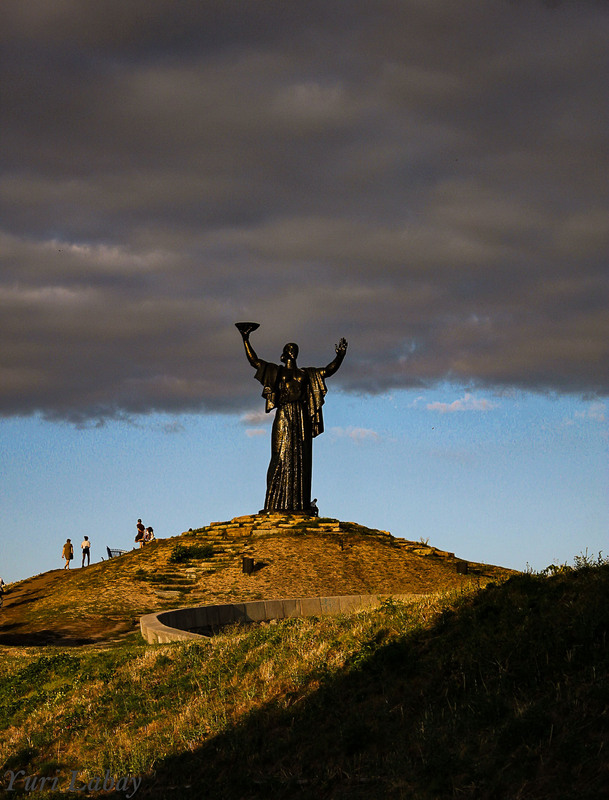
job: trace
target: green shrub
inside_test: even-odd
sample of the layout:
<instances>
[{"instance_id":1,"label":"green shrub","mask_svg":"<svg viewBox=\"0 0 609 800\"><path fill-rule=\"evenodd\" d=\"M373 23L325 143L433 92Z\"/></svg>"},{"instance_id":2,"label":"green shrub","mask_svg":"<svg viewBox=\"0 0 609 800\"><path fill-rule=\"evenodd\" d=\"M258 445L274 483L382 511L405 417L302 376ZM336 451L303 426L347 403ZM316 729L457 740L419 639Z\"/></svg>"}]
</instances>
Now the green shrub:
<instances>
[{"instance_id":1,"label":"green shrub","mask_svg":"<svg viewBox=\"0 0 609 800\"><path fill-rule=\"evenodd\" d=\"M183 563L193 559L206 559L211 558L214 554L214 550L213 545L209 543L204 543L206 544L187 546L178 543L173 549L169 559L169 563Z\"/></svg>"}]
</instances>

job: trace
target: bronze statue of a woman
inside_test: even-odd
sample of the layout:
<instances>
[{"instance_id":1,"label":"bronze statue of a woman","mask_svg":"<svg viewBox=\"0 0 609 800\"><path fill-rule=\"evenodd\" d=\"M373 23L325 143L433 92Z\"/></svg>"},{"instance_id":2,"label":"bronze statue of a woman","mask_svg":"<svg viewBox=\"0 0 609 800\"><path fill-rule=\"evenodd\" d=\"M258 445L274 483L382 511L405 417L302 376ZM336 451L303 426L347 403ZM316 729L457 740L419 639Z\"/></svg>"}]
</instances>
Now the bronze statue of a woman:
<instances>
[{"instance_id":1,"label":"bronze statue of a woman","mask_svg":"<svg viewBox=\"0 0 609 800\"><path fill-rule=\"evenodd\" d=\"M255 323L236 323L242 335L247 359L256 371L255 377L264 386L262 395L266 400L266 413L277 408L272 428L271 459L267 474L267 486L264 511L283 511L311 513L312 439L323 432L322 406L326 392L325 378L332 376L339 368L347 351L347 341L342 337L336 348L336 356L326 367L301 369L297 366L298 346L294 343L289 343L284 346L280 365L260 360L249 342L249 334L259 326Z\"/></svg>"}]
</instances>

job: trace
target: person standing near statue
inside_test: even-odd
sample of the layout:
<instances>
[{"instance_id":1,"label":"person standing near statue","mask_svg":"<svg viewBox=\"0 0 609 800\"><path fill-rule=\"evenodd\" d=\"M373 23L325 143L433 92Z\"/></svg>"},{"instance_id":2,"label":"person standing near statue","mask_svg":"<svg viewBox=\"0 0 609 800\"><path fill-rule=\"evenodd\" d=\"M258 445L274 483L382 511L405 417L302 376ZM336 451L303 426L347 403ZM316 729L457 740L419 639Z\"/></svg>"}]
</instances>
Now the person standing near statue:
<instances>
[{"instance_id":1,"label":"person standing near statue","mask_svg":"<svg viewBox=\"0 0 609 800\"><path fill-rule=\"evenodd\" d=\"M322 408L326 391L325 379L336 373L344 360L348 344L343 337L335 347L336 356L327 366L319 368L311 367L302 369L297 366L298 345L291 342L284 346L279 365L262 360L258 357L249 340L249 334L260 326L256 323L235 323L242 336L247 359L256 372L255 377L263 386L262 396L266 399L266 412L276 409L271 438L271 458L267 474L267 486L264 511L311 512L312 439L324 431Z\"/></svg>"},{"instance_id":2,"label":"person standing near statue","mask_svg":"<svg viewBox=\"0 0 609 800\"><path fill-rule=\"evenodd\" d=\"M82 562L81 567L85 567L85 559L86 557L88 567L90 564L90 549L91 543L87 535L85 535L82 544L81 542L82 558Z\"/></svg>"}]
</instances>

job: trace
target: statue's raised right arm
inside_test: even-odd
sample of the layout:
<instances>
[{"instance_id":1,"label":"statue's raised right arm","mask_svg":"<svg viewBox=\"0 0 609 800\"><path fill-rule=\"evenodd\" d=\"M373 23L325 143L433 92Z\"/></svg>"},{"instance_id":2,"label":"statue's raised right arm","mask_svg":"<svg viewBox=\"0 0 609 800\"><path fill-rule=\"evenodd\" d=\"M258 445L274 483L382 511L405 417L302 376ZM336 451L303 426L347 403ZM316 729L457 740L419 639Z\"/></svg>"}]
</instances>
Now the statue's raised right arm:
<instances>
[{"instance_id":1,"label":"statue's raised right arm","mask_svg":"<svg viewBox=\"0 0 609 800\"><path fill-rule=\"evenodd\" d=\"M260 361L249 340L249 331L240 331L242 336L246 355L249 362L256 371L260 366Z\"/></svg>"}]
</instances>

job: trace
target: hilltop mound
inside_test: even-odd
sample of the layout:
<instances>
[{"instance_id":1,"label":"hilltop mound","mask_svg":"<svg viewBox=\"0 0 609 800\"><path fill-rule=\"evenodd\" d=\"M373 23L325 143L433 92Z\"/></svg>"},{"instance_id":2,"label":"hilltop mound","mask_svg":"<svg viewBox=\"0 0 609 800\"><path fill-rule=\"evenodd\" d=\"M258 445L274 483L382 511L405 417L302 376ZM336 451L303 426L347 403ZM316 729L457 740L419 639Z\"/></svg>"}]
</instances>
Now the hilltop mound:
<instances>
[{"instance_id":1,"label":"hilltop mound","mask_svg":"<svg viewBox=\"0 0 609 800\"><path fill-rule=\"evenodd\" d=\"M389 533L349 522L285 515L252 515L219 522L151 543L145 547L83 569L54 570L13 585L7 593L1 619L0 644L25 645L49 644L80 645L115 638L135 630L141 615L172 607L231 601L382 592L426 594L468 585L482 585L509 577L513 571L489 565L469 563L467 575L456 571L461 562L454 555L427 545L395 538ZM243 556L254 558L255 569L250 575L243 573Z\"/></svg>"}]
</instances>

